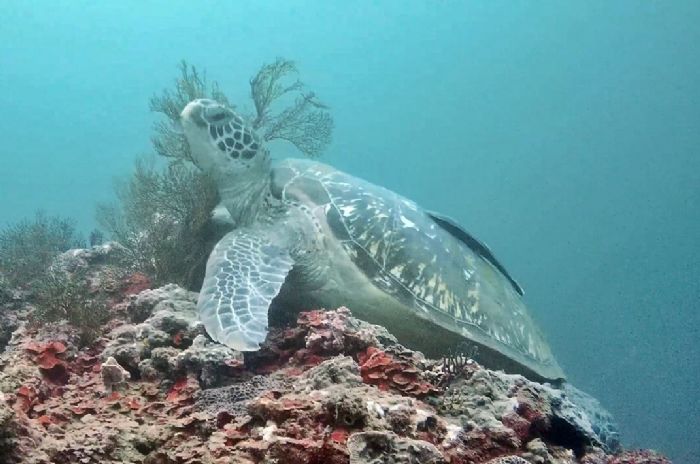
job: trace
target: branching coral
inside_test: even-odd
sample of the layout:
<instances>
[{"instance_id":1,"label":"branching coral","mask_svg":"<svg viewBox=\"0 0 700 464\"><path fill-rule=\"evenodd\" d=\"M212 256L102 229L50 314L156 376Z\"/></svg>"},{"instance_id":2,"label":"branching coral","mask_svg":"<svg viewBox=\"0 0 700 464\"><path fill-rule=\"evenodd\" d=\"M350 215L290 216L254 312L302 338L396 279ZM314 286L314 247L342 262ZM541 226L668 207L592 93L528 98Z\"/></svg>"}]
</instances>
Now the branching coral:
<instances>
[{"instance_id":1,"label":"branching coral","mask_svg":"<svg viewBox=\"0 0 700 464\"><path fill-rule=\"evenodd\" d=\"M298 79L289 82L291 76L297 74L296 63L279 57L274 63L264 65L250 81L251 95L256 111L252 124L255 129L260 130L265 141L277 139L285 140L291 143L306 156L315 157L321 154L331 140L333 125L333 120L325 105L318 100L314 92L305 90L304 84ZM180 65L180 75L175 81L175 89L163 91L161 95L152 97L150 101L151 110L162 114L167 118L155 125L155 134L152 140L157 153L171 159L192 161L189 147L184 136L179 128L179 114L188 102L197 98L210 98L228 106L233 107L216 82L208 83L205 75L183 60ZM288 98L292 99L291 104L283 109L273 110L273 106Z\"/></svg>"},{"instance_id":2,"label":"branching coral","mask_svg":"<svg viewBox=\"0 0 700 464\"><path fill-rule=\"evenodd\" d=\"M11 290L10 285L7 279L1 272L0 274L0 305L5 303L11 300Z\"/></svg>"},{"instance_id":3,"label":"branching coral","mask_svg":"<svg viewBox=\"0 0 700 464\"><path fill-rule=\"evenodd\" d=\"M251 95L255 105L257 115L253 122L253 126L257 129L262 129L262 135L265 141L276 139L286 140L291 143L305 155L311 157L319 156L330 142L333 128L333 120L325 105L318 100L313 92L304 92L304 85L299 79L287 84L283 83L290 75L298 73L294 62L279 57L274 63L264 65L250 81ZM286 96L296 95L294 103L290 106L275 114L272 109L273 104Z\"/></svg>"},{"instance_id":4,"label":"branching coral","mask_svg":"<svg viewBox=\"0 0 700 464\"><path fill-rule=\"evenodd\" d=\"M197 98L210 98L232 107L216 82L209 84L205 75L183 60L180 65L180 74L173 87L150 99L150 110L163 114L164 119L156 124L153 145L158 154L168 159L168 165L164 168L142 160L137 162L133 175L117 188L118 204L99 206L97 214L100 225L128 250L133 269L146 273L158 284L173 282L192 289L198 289L203 277L206 258L213 246L227 230L225 225L212 221L211 214L219 200L214 181L194 168L189 146L179 127L179 114L188 102ZM278 59L274 64L264 66L251 81L251 94L258 114L252 124L260 130L266 140L285 139L310 156L317 156L329 142L333 124L330 116L312 92L304 92L300 80L288 85L282 84L288 75L297 72L294 62ZM282 111L274 112L271 107L283 97L296 95L296 102Z\"/></svg>"},{"instance_id":5,"label":"branching coral","mask_svg":"<svg viewBox=\"0 0 700 464\"><path fill-rule=\"evenodd\" d=\"M117 189L119 205L101 205L98 209L98 221L119 242L127 248L132 267L149 275L158 283L174 282L191 288L196 287L200 282L204 261L220 234L209 220L211 212L218 202L218 194L214 183L207 177L189 165L173 162L162 171L144 159L136 162L134 175Z\"/></svg>"},{"instance_id":6,"label":"branching coral","mask_svg":"<svg viewBox=\"0 0 700 464\"><path fill-rule=\"evenodd\" d=\"M55 257L60 253L75 247L79 247L84 244L76 232L73 220L55 216L48 216L41 212L37 212L33 221L25 220L7 227L0 232L0 271L5 277L7 285L14 286L26 285L41 275Z\"/></svg>"},{"instance_id":7,"label":"branching coral","mask_svg":"<svg viewBox=\"0 0 700 464\"><path fill-rule=\"evenodd\" d=\"M15 414L11 407L5 403L4 393L0 392L0 456L7 457L8 461L12 457L14 458L13 454L14 448L13 437L14 433L13 429L13 425Z\"/></svg>"},{"instance_id":8,"label":"branching coral","mask_svg":"<svg viewBox=\"0 0 700 464\"><path fill-rule=\"evenodd\" d=\"M165 168L157 166L155 160L137 159L133 175L116 187L118 204L102 204L97 207L97 220L110 234L128 250L128 258L133 269L146 273L157 283L173 282L192 288L198 287L202 280L204 260L220 235L210 220L210 215L219 200L215 185L211 180L193 167L189 146L179 127L179 115L186 104L193 99L207 97L229 104L216 82L208 84L205 75L183 60L179 65L180 75L175 80L173 89L163 91L160 96L153 96L150 101L150 109L165 116L165 120L157 122L152 140L156 152L170 161Z\"/></svg>"},{"instance_id":9,"label":"branching coral","mask_svg":"<svg viewBox=\"0 0 700 464\"><path fill-rule=\"evenodd\" d=\"M99 294L92 293L83 271L79 271L73 274L69 274L62 270L50 269L34 284L33 300L36 307L34 317L41 322L52 322L65 319L73 326L78 329L81 341L85 345L91 343L98 335L100 326L109 318L105 297Z\"/></svg>"},{"instance_id":10,"label":"branching coral","mask_svg":"<svg viewBox=\"0 0 700 464\"><path fill-rule=\"evenodd\" d=\"M97 336L98 330L107 317L105 297L92 291L84 269L75 269L69 272L61 263L65 256L74 256L70 253L59 256L61 252L84 245L77 235L72 221L56 216L49 217L42 213L37 213L33 221L25 220L0 232L0 303L7 303L20 294L13 291L14 287L23 287L35 307L34 316L39 322L51 322L65 319L78 330L82 343L88 344ZM6 335L0 332L0 338L4 346Z\"/></svg>"},{"instance_id":11,"label":"branching coral","mask_svg":"<svg viewBox=\"0 0 700 464\"><path fill-rule=\"evenodd\" d=\"M254 102L257 115L252 124L256 129L267 124L270 118L270 107L276 100L289 93L303 90L303 83L298 80L286 85L280 81L290 74L296 74L297 70L295 62L279 58L273 63L263 65L256 75L250 80L251 92L251 97Z\"/></svg>"},{"instance_id":12,"label":"branching coral","mask_svg":"<svg viewBox=\"0 0 700 464\"><path fill-rule=\"evenodd\" d=\"M153 96L150 101L150 110L165 115L166 119L155 124L155 135L151 138L155 149L159 155L177 160L192 161L189 147L185 138L179 128L179 120L180 114L188 102L198 98L211 98L229 106L228 100L221 90L216 82L208 85L205 73L201 73L194 67L183 60L179 65L180 75L175 81L174 90L164 90L160 96Z\"/></svg>"},{"instance_id":13,"label":"branching coral","mask_svg":"<svg viewBox=\"0 0 700 464\"><path fill-rule=\"evenodd\" d=\"M454 349L449 350L445 357L442 360L442 370L446 375L446 377L454 376L460 374L468 364L470 364L478 354L479 350L477 345L465 341Z\"/></svg>"}]
</instances>

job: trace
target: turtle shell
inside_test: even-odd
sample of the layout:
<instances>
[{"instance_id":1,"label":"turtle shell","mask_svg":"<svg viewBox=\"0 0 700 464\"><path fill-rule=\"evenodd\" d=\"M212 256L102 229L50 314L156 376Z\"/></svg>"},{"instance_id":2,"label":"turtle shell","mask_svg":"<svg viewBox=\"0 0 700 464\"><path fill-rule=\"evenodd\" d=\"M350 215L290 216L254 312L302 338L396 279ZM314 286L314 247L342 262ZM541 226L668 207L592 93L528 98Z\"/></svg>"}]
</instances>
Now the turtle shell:
<instances>
[{"instance_id":1,"label":"turtle shell","mask_svg":"<svg viewBox=\"0 0 700 464\"><path fill-rule=\"evenodd\" d=\"M319 163L299 160L288 160L282 178L273 183L295 193L295 200L323 208L328 226L358 269L377 287L423 317L448 330L502 355L547 379L558 379L564 376L544 338L529 315L523 302L520 288L486 247L453 222L421 209L417 204L395 193Z\"/></svg>"}]
</instances>

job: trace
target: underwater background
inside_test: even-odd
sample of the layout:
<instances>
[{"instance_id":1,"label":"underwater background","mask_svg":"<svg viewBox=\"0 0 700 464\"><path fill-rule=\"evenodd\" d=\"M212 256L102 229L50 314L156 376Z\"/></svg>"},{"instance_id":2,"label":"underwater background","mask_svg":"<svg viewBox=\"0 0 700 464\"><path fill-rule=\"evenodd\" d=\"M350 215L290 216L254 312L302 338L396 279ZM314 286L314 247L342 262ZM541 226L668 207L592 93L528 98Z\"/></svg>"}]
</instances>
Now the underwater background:
<instances>
[{"instance_id":1,"label":"underwater background","mask_svg":"<svg viewBox=\"0 0 700 464\"><path fill-rule=\"evenodd\" d=\"M700 402L697 397L700 366L700 49L700 2L606 1L580 2L415 2L149 2L3 1L0 6L0 226L31 216L38 209L75 218L85 233L95 226L95 203L113 199L113 178L129 174L136 156L152 151L150 137L156 116L148 111L148 98L171 85L181 58L207 70L234 102L248 102L248 80L262 64L281 56L296 60L304 80L331 109L336 127L332 145L320 160L398 192L428 208L448 214L489 245L526 290L526 300L572 383L599 398L620 422L624 445L659 448L678 463L700 462ZM290 146L274 146L275 157L298 156Z\"/></svg>"}]
</instances>

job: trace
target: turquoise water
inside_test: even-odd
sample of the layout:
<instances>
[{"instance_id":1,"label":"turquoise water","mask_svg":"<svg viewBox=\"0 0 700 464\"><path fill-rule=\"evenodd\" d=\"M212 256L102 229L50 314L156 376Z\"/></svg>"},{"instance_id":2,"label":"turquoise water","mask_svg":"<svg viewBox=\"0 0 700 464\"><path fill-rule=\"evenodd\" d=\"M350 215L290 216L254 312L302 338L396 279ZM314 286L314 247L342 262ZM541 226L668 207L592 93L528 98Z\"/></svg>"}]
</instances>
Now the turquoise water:
<instances>
[{"instance_id":1,"label":"turquoise water","mask_svg":"<svg viewBox=\"0 0 700 464\"><path fill-rule=\"evenodd\" d=\"M84 231L94 227L94 204L112 198L112 177L127 174L136 155L149 152L152 116L148 110L148 97L171 84L182 57L207 70L235 102L247 100L249 77L263 64L280 55L297 61L303 78L330 107L336 122L334 141L323 161L410 197L426 207L451 215L491 246L525 288L526 299L573 383L598 397L619 419L626 445L658 448L680 463L700 462L700 403L698 399L700 268L700 49L700 2L606 2L276 2L254 3L182 2L5 2L0 5L0 199L0 223L9 223L32 214L36 208L76 218ZM275 156L296 155L290 147L275 146Z\"/></svg>"}]
</instances>

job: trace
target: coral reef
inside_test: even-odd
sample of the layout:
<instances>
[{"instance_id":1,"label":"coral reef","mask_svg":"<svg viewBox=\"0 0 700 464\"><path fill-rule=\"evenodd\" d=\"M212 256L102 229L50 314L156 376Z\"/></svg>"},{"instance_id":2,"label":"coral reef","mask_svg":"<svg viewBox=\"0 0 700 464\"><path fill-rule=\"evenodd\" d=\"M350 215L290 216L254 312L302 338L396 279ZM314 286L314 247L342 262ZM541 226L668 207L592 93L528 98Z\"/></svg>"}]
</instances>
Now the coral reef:
<instances>
[{"instance_id":1,"label":"coral reef","mask_svg":"<svg viewBox=\"0 0 700 464\"><path fill-rule=\"evenodd\" d=\"M298 464L305 463L593 464L670 463L666 458L648 450L624 451L598 426L608 418L591 416L586 404L593 400L576 391L538 384L520 376L491 371L470 360L446 368L442 360L431 360L399 345L386 329L355 319L346 307L331 311L310 311L299 314L295 325L273 328L261 351L242 354L209 341L195 315L196 294L173 284L151 289L147 279L119 266L120 247L109 245L63 254L55 265L67 272L81 272L93 287L106 289L109 318L92 344L82 347L77 329L65 320L42 326L19 321L0 359L0 463L164 463L173 464L196 463Z\"/></svg>"},{"instance_id":2,"label":"coral reef","mask_svg":"<svg viewBox=\"0 0 700 464\"><path fill-rule=\"evenodd\" d=\"M21 296L17 294L11 289L7 287L4 297L0 294L0 323L0 352L2 352L11 339L13 333L19 326L20 320L26 317L25 312L19 306L21 303Z\"/></svg>"},{"instance_id":3,"label":"coral reef","mask_svg":"<svg viewBox=\"0 0 700 464\"><path fill-rule=\"evenodd\" d=\"M0 272L0 304L4 304L12 300L12 291L11 286L6 277Z\"/></svg>"},{"instance_id":4,"label":"coral reef","mask_svg":"<svg viewBox=\"0 0 700 464\"><path fill-rule=\"evenodd\" d=\"M600 407L583 409L580 401L573 402L571 393L574 387L567 387L566 391L529 381L520 375L512 375L486 370L474 363L466 365L459 379L451 383L441 395L433 400L438 410L445 415L459 417L462 423L472 429L489 428L502 431L507 434L515 431L514 439L526 442L541 436L547 437L551 442L572 446L577 443L581 446L592 445L612 450L619 448L619 438L612 428L613 420L610 416L591 417L590 411L605 411ZM608 425L608 429L603 429L603 425ZM577 395L585 395L581 391Z\"/></svg>"},{"instance_id":5,"label":"coral reef","mask_svg":"<svg viewBox=\"0 0 700 464\"><path fill-rule=\"evenodd\" d=\"M117 287L125 283L126 271L122 267L125 251L121 246L115 243L109 243L87 249L74 249L58 255L43 274L41 278L36 280L31 286L30 300L34 307L31 318L41 324L52 323L64 320L77 330L81 345L91 344L99 335L102 325L109 319L108 302L109 294L119 292Z\"/></svg>"},{"instance_id":6,"label":"coral reef","mask_svg":"<svg viewBox=\"0 0 700 464\"><path fill-rule=\"evenodd\" d=\"M4 394L0 391L0 456L4 456L9 454L14 446L13 441L13 428L15 416L13 409L7 404Z\"/></svg>"},{"instance_id":7,"label":"coral reef","mask_svg":"<svg viewBox=\"0 0 700 464\"><path fill-rule=\"evenodd\" d=\"M72 248L82 246L83 242L76 232L72 220L55 216L47 216L41 212L37 212L33 221L25 220L13 225L8 226L0 231L0 273L5 287L25 286L42 275L54 258L59 254Z\"/></svg>"},{"instance_id":8,"label":"coral reef","mask_svg":"<svg viewBox=\"0 0 700 464\"><path fill-rule=\"evenodd\" d=\"M152 160L137 160L132 177L117 188L118 204L103 204L98 206L97 217L100 224L112 237L124 247L130 268L148 275L157 283L176 283L193 289L201 285L206 259L214 245L226 231L219 228L211 219L211 212L219 201L216 187L210 179L192 166L178 163L171 164L164 169L158 168Z\"/></svg>"},{"instance_id":9,"label":"coral reef","mask_svg":"<svg viewBox=\"0 0 700 464\"><path fill-rule=\"evenodd\" d=\"M90 284L82 270L71 273L61 269L51 268L44 276L33 285L33 302L36 307L33 316L44 324L65 319L79 330L82 344L91 343L97 336L97 332L101 326L108 318L104 295L99 292L91 292Z\"/></svg>"},{"instance_id":10,"label":"coral reef","mask_svg":"<svg viewBox=\"0 0 700 464\"><path fill-rule=\"evenodd\" d=\"M212 341L205 337L202 325L197 319L195 305L197 295L172 284L158 289L145 291L140 294L131 297L123 304L124 310L130 317L130 321L118 327L109 335L102 357L106 359L113 358L136 379L168 379L173 381L187 374L192 374L205 387L219 386L227 376L234 375L243 364L242 354Z\"/></svg>"}]
</instances>

